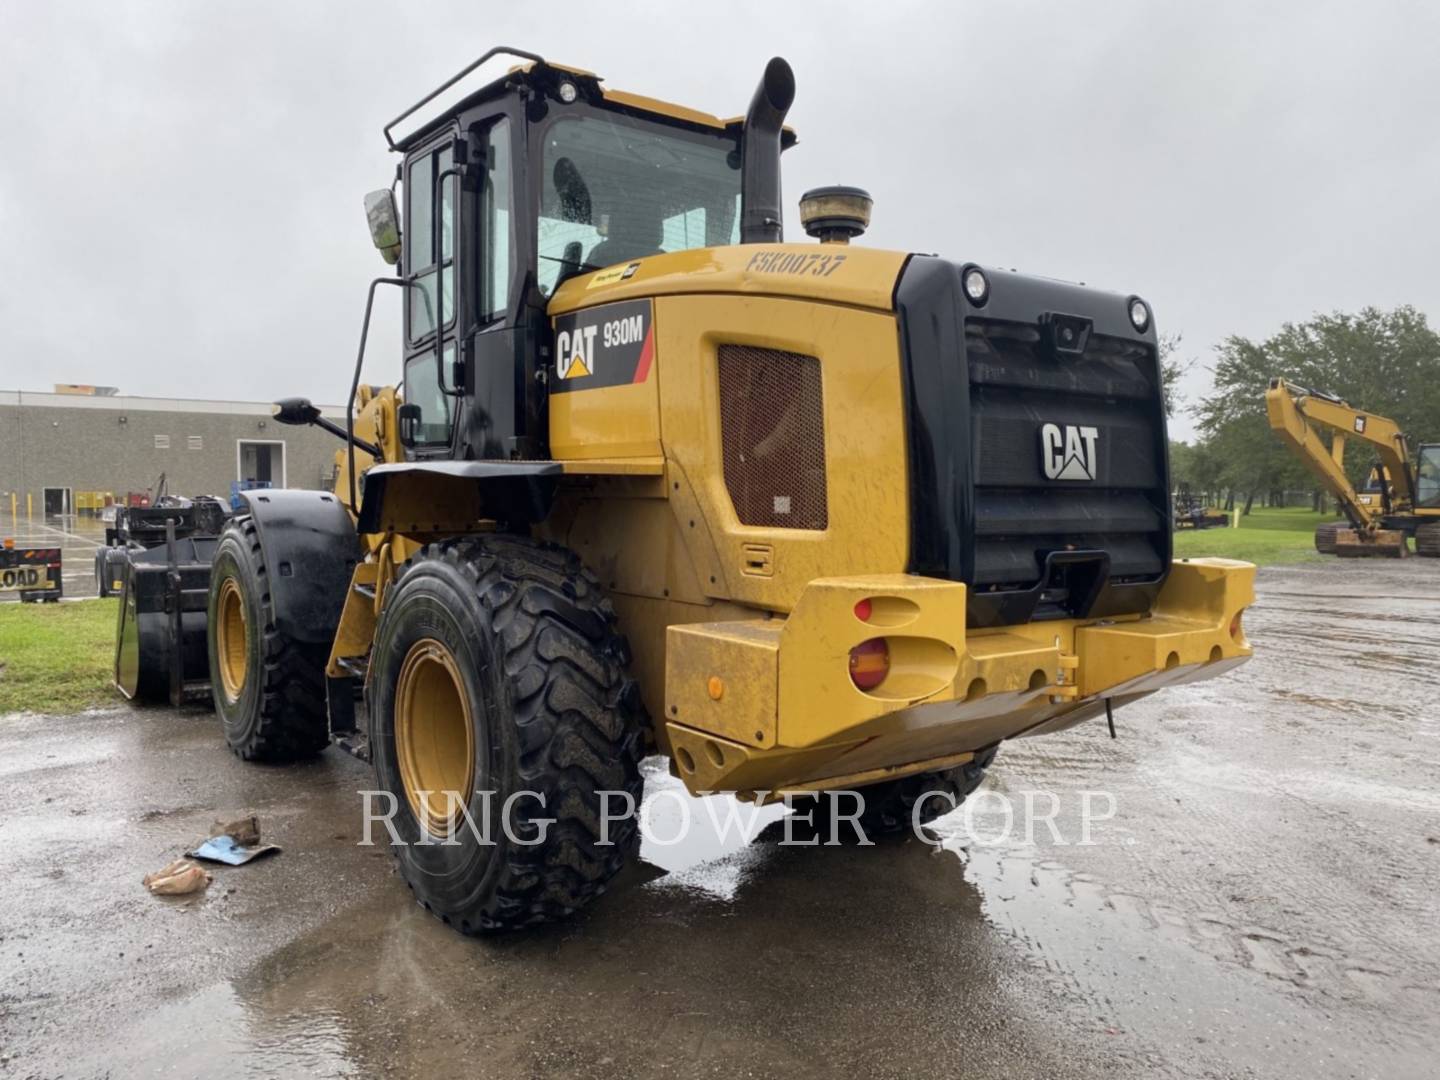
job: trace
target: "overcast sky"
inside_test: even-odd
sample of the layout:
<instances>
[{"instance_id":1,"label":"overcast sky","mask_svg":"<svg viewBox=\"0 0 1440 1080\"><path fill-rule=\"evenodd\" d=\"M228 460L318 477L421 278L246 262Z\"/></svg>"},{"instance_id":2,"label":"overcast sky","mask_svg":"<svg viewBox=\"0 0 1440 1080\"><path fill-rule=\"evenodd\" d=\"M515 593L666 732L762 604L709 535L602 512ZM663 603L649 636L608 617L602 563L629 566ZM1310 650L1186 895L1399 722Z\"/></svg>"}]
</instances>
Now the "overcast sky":
<instances>
[{"instance_id":1,"label":"overcast sky","mask_svg":"<svg viewBox=\"0 0 1440 1080\"><path fill-rule=\"evenodd\" d=\"M793 204L805 187L838 181L867 187L877 199L867 244L976 260L1144 295L1198 363L1186 391L1203 391L1212 347L1230 332L1258 337L1318 311L1413 303L1440 322L1440 5L1429 3L932 2L588 3L74 3L0 0L0 389L48 389L53 382L111 383L127 393L262 400L298 393L332 404L345 396L367 282L386 269L370 246L360 201L367 190L388 185L395 167L379 133L385 120L497 42L599 72L610 85L728 115L741 113L770 54L791 60L799 88L790 119L802 142L784 158L789 239L803 239ZM365 372L368 381L393 382L398 374L398 304L387 295Z\"/></svg>"}]
</instances>

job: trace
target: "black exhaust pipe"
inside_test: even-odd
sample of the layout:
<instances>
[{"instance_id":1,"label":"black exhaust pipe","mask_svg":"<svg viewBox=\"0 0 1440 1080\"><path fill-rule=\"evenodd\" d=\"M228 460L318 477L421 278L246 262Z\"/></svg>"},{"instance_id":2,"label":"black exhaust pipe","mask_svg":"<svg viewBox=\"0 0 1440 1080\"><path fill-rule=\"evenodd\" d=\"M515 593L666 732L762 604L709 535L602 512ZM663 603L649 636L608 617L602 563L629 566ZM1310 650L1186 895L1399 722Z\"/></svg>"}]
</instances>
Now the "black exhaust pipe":
<instances>
[{"instance_id":1,"label":"black exhaust pipe","mask_svg":"<svg viewBox=\"0 0 1440 1080\"><path fill-rule=\"evenodd\" d=\"M769 61L745 116L741 142L742 191L741 243L776 243L783 239L780 172L781 132L785 116L793 102L795 91L794 73L784 58L776 57Z\"/></svg>"}]
</instances>

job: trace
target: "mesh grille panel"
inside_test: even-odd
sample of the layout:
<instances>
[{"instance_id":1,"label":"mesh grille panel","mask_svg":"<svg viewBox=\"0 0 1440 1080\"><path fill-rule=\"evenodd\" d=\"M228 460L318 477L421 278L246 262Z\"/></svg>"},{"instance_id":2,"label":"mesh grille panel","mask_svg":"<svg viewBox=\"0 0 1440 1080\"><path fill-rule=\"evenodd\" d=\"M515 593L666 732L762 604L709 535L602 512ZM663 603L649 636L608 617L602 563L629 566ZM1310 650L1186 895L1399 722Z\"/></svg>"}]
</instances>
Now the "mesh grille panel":
<instances>
[{"instance_id":1,"label":"mesh grille panel","mask_svg":"<svg viewBox=\"0 0 1440 1080\"><path fill-rule=\"evenodd\" d=\"M718 351L721 426L724 478L739 521L744 525L820 530L828 526L822 388L819 360L813 356L745 346L721 345Z\"/></svg>"}]
</instances>

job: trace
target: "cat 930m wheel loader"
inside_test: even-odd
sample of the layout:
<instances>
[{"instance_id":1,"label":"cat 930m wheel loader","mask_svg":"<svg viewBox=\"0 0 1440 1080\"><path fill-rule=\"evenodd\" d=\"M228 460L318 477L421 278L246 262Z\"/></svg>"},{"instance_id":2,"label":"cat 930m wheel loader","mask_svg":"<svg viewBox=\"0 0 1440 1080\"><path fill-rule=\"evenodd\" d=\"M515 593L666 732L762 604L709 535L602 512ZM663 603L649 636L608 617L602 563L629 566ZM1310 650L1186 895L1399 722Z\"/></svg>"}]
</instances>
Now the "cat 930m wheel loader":
<instances>
[{"instance_id":1,"label":"cat 930m wheel loader","mask_svg":"<svg viewBox=\"0 0 1440 1080\"><path fill-rule=\"evenodd\" d=\"M328 425L344 441L335 491L252 491L213 552L205 617L212 692L229 743L244 759L292 759L336 741L372 760L378 787L394 797L399 871L426 907L466 933L502 930L563 916L600 894L633 849L641 756L662 753L690 790L767 800L850 788L866 798L863 824L890 829L938 815L975 787L1004 739L1057 732L1167 686L1217 676L1251 656L1240 618L1253 597L1253 566L1219 559L1172 560L1166 430L1153 317L1143 299L943 258L856 247L872 205L859 188L820 188L801 200L809 244L781 241L780 155L796 138L783 122L795 89L789 65L772 59L745 116L730 120L605 87L595 74L497 48L391 123L385 137L402 157L403 232L392 187L365 200L374 240L389 263L405 302L400 386L352 386L351 416L343 430L301 398L277 404L280 422ZM524 63L400 138L391 133L484 61L506 52ZM464 827L502 817L515 818L511 832Z\"/></svg>"}]
</instances>

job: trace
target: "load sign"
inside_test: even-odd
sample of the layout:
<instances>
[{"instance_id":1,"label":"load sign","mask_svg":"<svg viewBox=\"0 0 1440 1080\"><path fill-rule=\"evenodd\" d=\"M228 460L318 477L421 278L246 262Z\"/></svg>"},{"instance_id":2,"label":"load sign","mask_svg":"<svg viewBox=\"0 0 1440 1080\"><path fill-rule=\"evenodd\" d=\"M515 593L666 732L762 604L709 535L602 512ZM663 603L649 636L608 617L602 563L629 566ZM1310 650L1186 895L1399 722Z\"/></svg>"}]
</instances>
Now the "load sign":
<instances>
[{"instance_id":1,"label":"load sign","mask_svg":"<svg viewBox=\"0 0 1440 1080\"><path fill-rule=\"evenodd\" d=\"M551 392L566 392L646 382L654 356L652 308L649 299L608 304L557 317L555 321L555 377L551 383Z\"/></svg>"},{"instance_id":2,"label":"load sign","mask_svg":"<svg viewBox=\"0 0 1440 1080\"><path fill-rule=\"evenodd\" d=\"M63 593L61 573L61 550L57 548L16 548L0 546L0 596L18 594L21 601L28 602L59 600Z\"/></svg>"}]
</instances>

